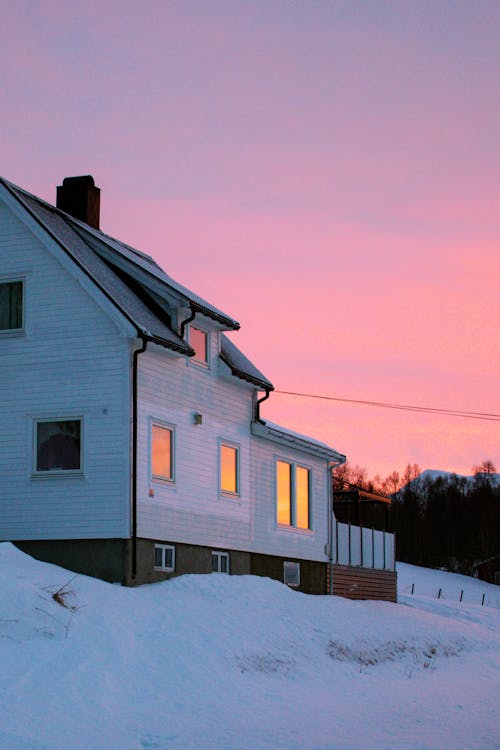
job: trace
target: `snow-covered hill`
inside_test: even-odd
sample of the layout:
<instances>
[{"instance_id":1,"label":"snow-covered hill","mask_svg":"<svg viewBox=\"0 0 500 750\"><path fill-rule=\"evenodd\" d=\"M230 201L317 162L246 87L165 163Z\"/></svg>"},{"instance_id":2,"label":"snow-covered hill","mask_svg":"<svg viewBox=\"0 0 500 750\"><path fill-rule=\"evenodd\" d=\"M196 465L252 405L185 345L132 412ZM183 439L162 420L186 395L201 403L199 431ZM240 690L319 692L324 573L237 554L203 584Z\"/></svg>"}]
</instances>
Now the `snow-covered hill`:
<instances>
[{"instance_id":1,"label":"snow-covered hill","mask_svg":"<svg viewBox=\"0 0 500 750\"><path fill-rule=\"evenodd\" d=\"M468 475L454 474L448 471L432 469L426 469L420 473L416 480L411 481L433 480L440 478L450 480L454 475L461 479L465 479L469 485L475 481L475 475ZM494 486L500 485L500 473L491 473L489 474L480 474L479 476L486 479Z\"/></svg>"},{"instance_id":2,"label":"snow-covered hill","mask_svg":"<svg viewBox=\"0 0 500 750\"><path fill-rule=\"evenodd\" d=\"M185 576L158 584L128 590L37 562L6 543L0 545L0 750L315 750L492 750L500 746L497 715L499 588L459 576L402 565L399 569L401 603L355 602L335 597L301 595L272 580L247 576ZM456 593L466 589L461 605ZM445 599L435 599L439 587Z\"/></svg>"}]
</instances>

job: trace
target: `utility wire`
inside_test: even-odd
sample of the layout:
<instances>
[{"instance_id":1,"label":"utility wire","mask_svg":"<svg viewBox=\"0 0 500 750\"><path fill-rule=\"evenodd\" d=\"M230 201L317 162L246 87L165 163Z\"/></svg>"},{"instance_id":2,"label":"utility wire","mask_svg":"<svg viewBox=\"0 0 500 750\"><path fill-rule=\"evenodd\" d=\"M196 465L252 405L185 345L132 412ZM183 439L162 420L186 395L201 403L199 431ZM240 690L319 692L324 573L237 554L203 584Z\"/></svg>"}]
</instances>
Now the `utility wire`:
<instances>
[{"instance_id":1,"label":"utility wire","mask_svg":"<svg viewBox=\"0 0 500 750\"><path fill-rule=\"evenodd\" d=\"M500 414L485 412L476 412L413 405L389 403L383 402L354 399L350 399L316 394L293 392L281 390L275 390L274 393L291 396L309 398L376 407L383 408L433 414L491 421L500 421Z\"/></svg>"}]
</instances>

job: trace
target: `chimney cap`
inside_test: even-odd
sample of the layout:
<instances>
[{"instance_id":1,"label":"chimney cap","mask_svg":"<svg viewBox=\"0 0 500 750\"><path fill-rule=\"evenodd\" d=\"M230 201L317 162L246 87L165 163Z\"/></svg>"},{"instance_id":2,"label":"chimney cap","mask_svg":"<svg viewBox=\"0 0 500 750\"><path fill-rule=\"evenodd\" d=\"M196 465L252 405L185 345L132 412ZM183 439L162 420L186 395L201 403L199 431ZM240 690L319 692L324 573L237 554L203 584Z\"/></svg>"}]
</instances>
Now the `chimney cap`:
<instances>
[{"instance_id":1,"label":"chimney cap","mask_svg":"<svg viewBox=\"0 0 500 750\"><path fill-rule=\"evenodd\" d=\"M77 176L65 177L62 184L65 185L80 183L89 185L95 188L95 183L94 178L90 175L83 175L81 176Z\"/></svg>"}]
</instances>

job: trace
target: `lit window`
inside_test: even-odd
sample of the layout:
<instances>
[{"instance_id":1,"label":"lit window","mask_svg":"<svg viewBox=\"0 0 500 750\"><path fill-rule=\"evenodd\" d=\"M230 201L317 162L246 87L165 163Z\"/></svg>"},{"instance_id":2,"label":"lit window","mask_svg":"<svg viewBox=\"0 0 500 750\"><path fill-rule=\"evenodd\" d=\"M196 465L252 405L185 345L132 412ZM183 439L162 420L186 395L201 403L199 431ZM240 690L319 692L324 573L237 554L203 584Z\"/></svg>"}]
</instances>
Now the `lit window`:
<instances>
[{"instance_id":1,"label":"lit window","mask_svg":"<svg viewBox=\"0 0 500 750\"><path fill-rule=\"evenodd\" d=\"M168 572L173 572L175 569L175 547L170 545L155 545L154 550L154 566L155 570L160 570Z\"/></svg>"},{"instance_id":2,"label":"lit window","mask_svg":"<svg viewBox=\"0 0 500 750\"><path fill-rule=\"evenodd\" d=\"M23 327L23 281L11 281L4 283L0 283L0 331L22 331Z\"/></svg>"},{"instance_id":3,"label":"lit window","mask_svg":"<svg viewBox=\"0 0 500 750\"><path fill-rule=\"evenodd\" d=\"M229 553L225 552L213 551L212 554L212 573L220 573L229 574Z\"/></svg>"},{"instance_id":4,"label":"lit window","mask_svg":"<svg viewBox=\"0 0 500 750\"><path fill-rule=\"evenodd\" d=\"M193 359L196 363L208 364L208 333L192 326L190 326L189 333L189 343L195 352Z\"/></svg>"},{"instance_id":5,"label":"lit window","mask_svg":"<svg viewBox=\"0 0 500 750\"><path fill-rule=\"evenodd\" d=\"M234 494L238 494L239 490L239 469L238 465L239 453L238 448L227 444L220 444L220 491Z\"/></svg>"},{"instance_id":6,"label":"lit window","mask_svg":"<svg viewBox=\"0 0 500 750\"><path fill-rule=\"evenodd\" d=\"M82 419L68 419L66 420L36 420L35 425L35 469L37 473L52 472L81 471L82 467L81 452L82 442L81 438L82 430Z\"/></svg>"},{"instance_id":7,"label":"lit window","mask_svg":"<svg viewBox=\"0 0 500 750\"><path fill-rule=\"evenodd\" d=\"M277 496L277 519L279 524L290 525L291 521L292 487L291 482L291 477L292 465L282 461L277 461L276 466Z\"/></svg>"},{"instance_id":8,"label":"lit window","mask_svg":"<svg viewBox=\"0 0 500 750\"><path fill-rule=\"evenodd\" d=\"M157 424L152 424L151 445L151 469L153 478L173 481L173 429Z\"/></svg>"},{"instance_id":9,"label":"lit window","mask_svg":"<svg viewBox=\"0 0 500 750\"><path fill-rule=\"evenodd\" d=\"M295 471L295 524L298 528L309 529L309 470L301 466L296 466Z\"/></svg>"},{"instance_id":10,"label":"lit window","mask_svg":"<svg viewBox=\"0 0 500 750\"><path fill-rule=\"evenodd\" d=\"M276 460L276 488L277 522L281 525L291 526L302 529L310 529L310 469L281 460Z\"/></svg>"}]
</instances>

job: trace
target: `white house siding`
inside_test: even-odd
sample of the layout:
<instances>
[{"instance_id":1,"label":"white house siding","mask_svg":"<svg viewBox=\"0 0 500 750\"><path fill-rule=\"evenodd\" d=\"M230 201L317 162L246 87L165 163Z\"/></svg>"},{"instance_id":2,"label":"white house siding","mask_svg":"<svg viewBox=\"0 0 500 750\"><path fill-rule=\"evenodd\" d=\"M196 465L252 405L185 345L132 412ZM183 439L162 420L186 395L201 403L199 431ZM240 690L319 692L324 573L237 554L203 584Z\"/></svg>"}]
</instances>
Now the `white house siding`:
<instances>
[{"instance_id":1,"label":"white house siding","mask_svg":"<svg viewBox=\"0 0 500 750\"><path fill-rule=\"evenodd\" d=\"M228 377L229 370L218 358L217 331L211 331L211 365L209 369L201 367L183 357L176 357L152 344L139 358L138 490L138 533L139 537L234 549L247 550L251 548L250 467L249 453L253 387L240 380ZM150 474L150 424L153 419L175 427L175 481L171 483L152 480ZM228 497L219 492L219 449L220 439L239 446L240 464L240 494L238 498ZM202 424L194 424L194 413L202 414Z\"/></svg>"},{"instance_id":2,"label":"white house siding","mask_svg":"<svg viewBox=\"0 0 500 750\"><path fill-rule=\"evenodd\" d=\"M41 229L27 227L9 207L0 201L0 278L22 275L25 279L25 334L18 336L0 335L0 539L50 539L127 537L130 531L129 490L129 389L130 345L102 308L109 304L87 279L78 277L72 263L58 247L49 251ZM84 477L54 477L32 478L33 418L72 417L83 417Z\"/></svg>"},{"instance_id":3,"label":"white house siding","mask_svg":"<svg viewBox=\"0 0 500 750\"><path fill-rule=\"evenodd\" d=\"M262 438L251 436L251 492L253 512L252 527L253 551L270 555L285 556L324 562L329 559L324 549L328 542L328 516L329 494L327 463L325 459L319 459L314 456ZM278 525L276 518L276 462L277 458L309 468L311 472L311 485L310 504L311 530L305 530Z\"/></svg>"},{"instance_id":4,"label":"white house siding","mask_svg":"<svg viewBox=\"0 0 500 750\"><path fill-rule=\"evenodd\" d=\"M138 537L322 561L327 559L324 548L328 540L328 487L326 461L250 435L253 387L234 377L228 377L229 369L216 360L217 350L212 351L212 367L206 370L151 344L147 351L139 356L138 501ZM308 466L312 473L312 531L278 528L276 524L275 499L275 456ZM150 472L150 432L152 419L175 428L175 481L171 483L152 480ZM221 438L240 446L240 499L227 498L219 492L218 453ZM202 415L202 425L194 425L194 412ZM211 334L212 347L216 348L216 335Z\"/></svg>"}]
</instances>

